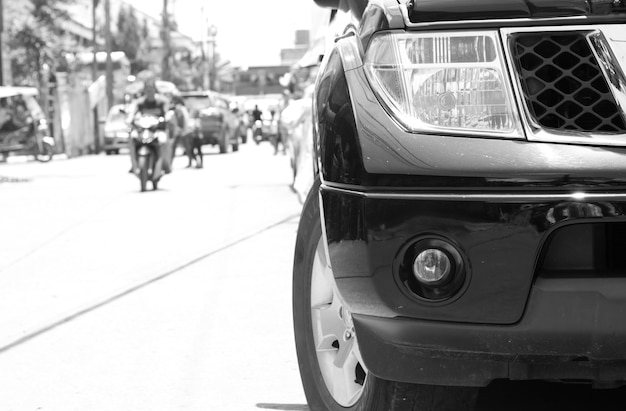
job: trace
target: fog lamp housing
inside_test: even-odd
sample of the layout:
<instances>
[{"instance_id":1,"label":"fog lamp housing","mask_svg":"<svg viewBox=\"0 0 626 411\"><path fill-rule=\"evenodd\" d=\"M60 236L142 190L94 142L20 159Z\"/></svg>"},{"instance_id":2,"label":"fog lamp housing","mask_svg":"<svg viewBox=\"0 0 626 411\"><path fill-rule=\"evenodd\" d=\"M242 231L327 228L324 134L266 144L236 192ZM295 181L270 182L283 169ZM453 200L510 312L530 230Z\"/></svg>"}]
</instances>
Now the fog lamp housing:
<instances>
[{"instance_id":1,"label":"fog lamp housing","mask_svg":"<svg viewBox=\"0 0 626 411\"><path fill-rule=\"evenodd\" d=\"M468 275L467 266L458 248L449 241L442 238L428 237L419 239L404 247L400 254L400 262L397 266L398 277L402 288L414 297L424 301L435 302L449 301L459 295L467 282Z\"/></svg>"},{"instance_id":2,"label":"fog lamp housing","mask_svg":"<svg viewBox=\"0 0 626 411\"><path fill-rule=\"evenodd\" d=\"M428 248L417 254L413 263L413 273L416 279L420 282L428 285L445 281L450 274L453 263L445 252L436 248Z\"/></svg>"}]
</instances>

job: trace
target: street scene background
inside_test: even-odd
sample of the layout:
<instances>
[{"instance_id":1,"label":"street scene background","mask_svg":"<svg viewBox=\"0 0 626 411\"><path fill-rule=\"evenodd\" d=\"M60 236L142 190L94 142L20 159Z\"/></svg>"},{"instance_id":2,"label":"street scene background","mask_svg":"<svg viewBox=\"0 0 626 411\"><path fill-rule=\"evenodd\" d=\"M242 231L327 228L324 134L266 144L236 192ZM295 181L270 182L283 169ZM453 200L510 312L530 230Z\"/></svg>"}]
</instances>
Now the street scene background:
<instances>
[{"instance_id":1,"label":"street scene background","mask_svg":"<svg viewBox=\"0 0 626 411\"><path fill-rule=\"evenodd\" d=\"M317 8L312 0L224 1L161 0L0 0L0 114L27 99L29 112L28 132L9 139L0 126L0 373L0 410L213 410L242 411L265 410L309 411L301 383L294 344L291 294L294 247L302 204L313 180L312 137L312 90L322 55L334 36L330 11ZM174 146L173 170L159 181L158 190L141 191L138 177L130 170L128 108L140 97L148 80L158 80L157 91L170 103L174 96L188 96L189 114L202 143L203 163L189 162L187 145ZM477 410L622 410L620 393L595 391L583 386L541 383L497 384L481 391ZM205 99L204 106L190 106L194 98ZM259 108L260 120L254 121L254 109Z\"/></svg>"}]
</instances>

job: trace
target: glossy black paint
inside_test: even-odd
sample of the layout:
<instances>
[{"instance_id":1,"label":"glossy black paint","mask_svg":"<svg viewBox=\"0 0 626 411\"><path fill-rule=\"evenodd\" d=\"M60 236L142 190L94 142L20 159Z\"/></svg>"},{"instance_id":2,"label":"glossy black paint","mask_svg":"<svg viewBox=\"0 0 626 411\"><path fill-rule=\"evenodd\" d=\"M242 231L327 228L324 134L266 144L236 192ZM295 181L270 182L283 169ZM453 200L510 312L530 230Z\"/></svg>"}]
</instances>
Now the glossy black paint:
<instances>
[{"instance_id":1,"label":"glossy black paint","mask_svg":"<svg viewBox=\"0 0 626 411\"><path fill-rule=\"evenodd\" d=\"M579 190L626 190L626 148L560 144L506 139L409 133L396 123L375 96L362 68L343 73L339 57L336 53L328 64L319 90L317 111L320 119L320 150L326 154L319 158L326 182L357 185L361 189L451 191L455 192L489 190L496 191L560 190L569 192ZM335 104L324 104L331 96Z\"/></svg>"},{"instance_id":2,"label":"glossy black paint","mask_svg":"<svg viewBox=\"0 0 626 411\"><path fill-rule=\"evenodd\" d=\"M528 380L562 380L593 381L606 384L622 383L626 378L626 327L621 320L626 313L626 279L583 279L574 284L556 280L542 281L533 289L528 310L520 323L506 326L479 324L465 324L424 321L403 318L387 319L358 315L353 316L361 353L370 373L384 379L426 384L485 386L495 379ZM599 295L596 299L588 297L589 293Z\"/></svg>"},{"instance_id":3,"label":"glossy black paint","mask_svg":"<svg viewBox=\"0 0 626 411\"><path fill-rule=\"evenodd\" d=\"M434 22L464 20L511 19L529 19L561 17L601 15L624 12L624 4L620 1L616 2L577 0L476 0L470 2L455 0L414 0L409 10L409 19L414 23Z\"/></svg>"},{"instance_id":4,"label":"glossy black paint","mask_svg":"<svg viewBox=\"0 0 626 411\"><path fill-rule=\"evenodd\" d=\"M626 148L535 142L523 139L490 138L445 134L407 132L378 100L363 70L351 57L345 72L338 52L332 52L318 82L315 113L318 119L317 152L321 178L322 215L332 267L341 294L353 314L365 363L372 374L391 380L436 384L483 385L496 378L527 379L581 378L590 380L623 381L626 362L624 343L626 328L619 321L626 311L626 275L621 271L609 279L590 269L590 278L578 278L562 266L557 279L539 273L552 234L569 225L599 223L605 225L626 224L626 199L611 196L626 193ZM509 25L527 25L511 19L530 19L528 25L553 25L624 21L623 1L609 3L579 0L414 0L406 30L468 29L477 27L463 20L480 19L479 27L493 29ZM467 277L458 294L446 301L428 302L407 290L398 273L405 249L416 240L429 237L450 241L463 255ZM365 12L356 33L361 51L366 50L371 38L381 31L398 29L397 18L391 18L385 0L375 0ZM604 195L594 200L557 199L579 191ZM486 19L509 19L499 25ZM471 196L488 193L489 199ZM626 234L618 237L626 245ZM580 358L590 363L576 364ZM568 16L581 19L557 19Z\"/></svg>"},{"instance_id":5,"label":"glossy black paint","mask_svg":"<svg viewBox=\"0 0 626 411\"><path fill-rule=\"evenodd\" d=\"M510 201L428 200L371 199L322 188L325 224L331 260L338 287L355 313L387 317L397 316L420 319L497 324L514 324L522 317L533 281L542 247L550 232L563 225L590 221L621 222L626 221L626 202L602 201L538 201L515 202ZM400 283L396 266L403 257L398 252L417 238L430 236L447 239L467 258L467 286L457 298L441 303L427 303L416 298Z\"/></svg>"},{"instance_id":6,"label":"glossy black paint","mask_svg":"<svg viewBox=\"0 0 626 411\"><path fill-rule=\"evenodd\" d=\"M363 23L360 25L358 34L360 39L363 50L366 50L373 35L377 32L390 29L390 25L384 10L380 5L373 5L367 9L363 17Z\"/></svg>"},{"instance_id":7,"label":"glossy black paint","mask_svg":"<svg viewBox=\"0 0 626 411\"><path fill-rule=\"evenodd\" d=\"M357 184L360 177L364 172L361 155L353 109L340 56L337 52L333 52L329 58L326 67L317 84L316 117L319 132L316 137L320 163L320 168L324 179L349 184Z\"/></svg>"}]
</instances>

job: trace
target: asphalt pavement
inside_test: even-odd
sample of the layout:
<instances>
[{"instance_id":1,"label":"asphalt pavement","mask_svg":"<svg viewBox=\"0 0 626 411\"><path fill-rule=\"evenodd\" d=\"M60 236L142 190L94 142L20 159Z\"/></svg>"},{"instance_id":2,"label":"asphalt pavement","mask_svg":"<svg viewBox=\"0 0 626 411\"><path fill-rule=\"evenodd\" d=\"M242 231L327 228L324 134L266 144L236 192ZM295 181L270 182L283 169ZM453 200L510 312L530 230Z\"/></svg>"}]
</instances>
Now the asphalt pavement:
<instances>
[{"instance_id":1,"label":"asphalt pavement","mask_svg":"<svg viewBox=\"0 0 626 411\"><path fill-rule=\"evenodd\" d=\"M220 155L208 148L204 169L185 169L186 160L178 156L173 173L164 178L157 192L139 193L139 181L129 173L127 156L90 156L42 164L18 161L0 165L0 195L3 200L0 275L0 410L256 410L260 409L307 410L298 375L291 325L291 265L300 204L290 188L291 174L287 157L273 155L270 145L245 145L236 153Z\"/></svg>"}]
</instances>

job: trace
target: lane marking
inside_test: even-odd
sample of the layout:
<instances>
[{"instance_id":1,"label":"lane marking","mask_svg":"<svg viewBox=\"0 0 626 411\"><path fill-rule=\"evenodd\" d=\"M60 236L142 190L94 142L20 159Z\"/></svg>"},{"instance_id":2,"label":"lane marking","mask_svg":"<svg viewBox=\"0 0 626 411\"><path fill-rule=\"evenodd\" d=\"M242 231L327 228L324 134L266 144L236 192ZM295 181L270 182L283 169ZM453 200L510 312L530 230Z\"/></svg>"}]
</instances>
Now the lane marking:
<instances>
[{"instance_id":1,"label":"lane marking","mask_svg":"<svg viewBox=\"0 0 626 411\"><path fill-rule=\"evenodd\" d=\"M251 239L275 228L282 225L292 222L300 217L300 212L289 216L224 244L183 264L164 273L143 281L135 285L113 294L113 295L98 302L90 305L47 325L37 327L32 331L28 332L23 336L1 347L0 348L0 354L8 351L50 331L105 306L147 287L152 284L171 276L204 260L219 253Z\"/></svg>"}]
</instances>

